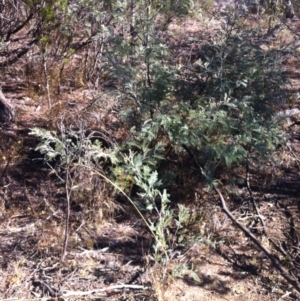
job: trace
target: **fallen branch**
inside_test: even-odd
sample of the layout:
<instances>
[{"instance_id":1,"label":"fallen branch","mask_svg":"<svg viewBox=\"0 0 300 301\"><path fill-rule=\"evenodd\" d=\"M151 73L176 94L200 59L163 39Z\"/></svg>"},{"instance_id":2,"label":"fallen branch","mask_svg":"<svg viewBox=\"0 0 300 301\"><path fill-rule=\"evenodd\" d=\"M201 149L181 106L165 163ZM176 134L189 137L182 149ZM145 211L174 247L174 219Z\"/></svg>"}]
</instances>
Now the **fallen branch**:
<instances>
[{"instance_id":1,"label":"fallen branch","mask_svg":"<svg viewBox=\"0 0 300 301\"><path fill-rule=\"evenodd\" d=\"M68 242L69 236L69 230L70 210L70 206L71 206L70 202L73 185L72 180L70 174L69 168L66 168L65 184L66 194L66 208L65 227L64 240L63 245L63 249L62 254L61 261L64 262L67 251Z\"/></svg>"},{"instance_id":2,"label":"fallen branch","mask_svg":"<svg viewBox=\"0 0 300 301\"><path fill-rule=\"evenodd\" d=\"M270 260L275 268L279 271L282 277L289 283L300 293L300 284L297 278L290 274L284 267L278 258L267 249L261 243L250 231L250 230L245 227L240 223L239 223L228 209L224 198L222 194L218 188L214 183L213 188L217 193L219 197L220 201L220 205L223 211L234 224L256 245L259 249L263 251ZM199 169L202 175L208 180L208 177L197 160L197 159L191 150L187 146L183 145L184 148L188 153L193 158Z\"/></svg>"},{"instance_id":3,"label":"fallen branch","mask_svg":"<svg viewBox=\"0 0 300 301\"><path fill-rule=\"evenodd\" d=\"M250 179L249 162L247 158L246 167L246 185L250 198L251 202L253 205L255 211L258 218L261 222L263 230L263 234L267 237L268 237L267 231L263 216L261 216L259 210L257 206L257 204L253 196L252 191L250 185Z\"/></svg>"},{"instance_id":4,"label":"fallen branch","mask_svg":"<svg viewBox=\"0 0 300 301\"><path fill-rule=\"evenodd\" d=\"M146 290L151 289L148 287L146 287L139 285L119 284L121 285L116 285L100 289L96 289L88 291L76 291L62 290L62 295L59 297L64 297L77 296L82 296L100 293L106 293L104 292L115 290L127 288L129 289Z\"/></svg>"},{"instance_id":5,"label":"fallen branch","mask_svg":"<svg viewBox=\"0 0 300 301\"><path fill-rule=\"evenodd\" d=\"M279 245L269 236L266 225L265 224L263 216L260 213L256 202L251 190L250 181L249 161L247 159L246 166L246 183L247 189L249 193L251 202L252 202L254 209L257 215L257 216L261 222L263 230L263 233L265 236L272 244L278 252L282 254L285 258L290 258L290 257L284 250L281 246L282 245ZM290 264L294 269L295 267L295 266L292 260L291 259Z\"/></svg>"},{"instance_id":6,"label":"fallen branch","mask_svg":"<svg viewBox=\"0 0 300 301\"><path fill-rule=\"evenodd\" d=\"M270 260L274 266L280 273L283 278L287 281L299 292L300 292L300 285L297 279L293 276L288 273L283 266L280 261L280 260L261 244L261 243L249 230L237 221L228 209L224 198L222 194L219 189L215 186L214 185L214 189L217 193L220 199L221 203L221 207L224 212L235 225L243 231L246 236L250 238L250 240L256 244L266 255Z\"/></svg>"}]
</instances>

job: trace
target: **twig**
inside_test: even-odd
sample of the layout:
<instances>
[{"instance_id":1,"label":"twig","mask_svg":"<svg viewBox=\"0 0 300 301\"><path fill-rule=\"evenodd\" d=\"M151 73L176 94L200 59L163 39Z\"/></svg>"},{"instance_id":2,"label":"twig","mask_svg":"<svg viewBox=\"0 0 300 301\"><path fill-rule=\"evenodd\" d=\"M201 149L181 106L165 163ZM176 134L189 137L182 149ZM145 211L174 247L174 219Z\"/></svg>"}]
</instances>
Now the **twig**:
<instances>
[{"instance_id":1,"label":"twig","mask_svg":"<svg viewBox=\"0 0 300 301\"><path fill-rule=\"evenodd\" d=\"M281 263L279 259L266 248L262 245L260 241L251 233L249 229L248 229L240 223L239 223L228 209L224 198L222 194L215 184L213 184L213 188L217 193L219 197L220 201L220 205L223 211L234 224L256 245L259 249L263 251L270 260L275 268L279 271L282 277L289 283L300 293L300 284L297 278L289 274ZM207 180L208 177L199 163L197 159L191 150L187 146L183 145L189 154L191 154L201 173Z\"/></svg>"},{"instance_id":2,"label":"twig","mask_svg":"<svg viewBox=\"0 0 300 301\"><path fill-rule=\"evenodd\" d=\"M87 295L100 293L103 292L103 293L108 291L126 288L131 289L143 290L147 290L151 288L150 287L146 287L139 285L119 284L121 285L116 285L100 289L96 289L88 291L76 291L62 290L62 294L61 297L79 296L83 296Z\"/></svg>"},{"instance_id":3,"label":"twig","mask_svg":"<svg viewBox=\"0 0 300 301\"><path fill-rule=\"evenodd\" d=\"M247 189L249 193L251 202L252 202L253 206L257 216L261 222L263 229L263 233L266 237L272 244L278 252L282 254L285 258L289 258L290 257L284 250L281 246L282 245L279 245L269 236L263 217L261 216L254 197L253 196L252 191L250 185L250 181L249 162L247 158L246 167L246 183ZM291 266L294 268L296 268L295 267L292 261L290 261Z\"/></svg>"},{"instance_id":4,"label":"twig","mask_svg":"<svg viewBox=\"0 0 300 301\"><path fill-rule=\"evenodd\" d=\"M57 297L61 295L60 291L59 290L59 289L51 287L48 283L44 282L45 281L35 279L34 281L40 284L44 289L45 290L48 292L51 297Z\"/></svg>"},{"instance_id":5,"label":"twig","mask_svg":"<svg viewBox=\"0 0 300 301\"><path fill-rule=\"evenodd\" d=\"M14 298L2 299L2 301L49 301L49 297L38 297L34 298Z\"/></svg>"},{"instance_id":6,"label":"twig","mask_svg":"<svg viewBox=\"0 0 300 301\"><path fill-rule=\"evenodd\" d=\"M0 176L0 184L2 185L6 184L4 182L4 177L7 175L9 168L10 163L12 159L13 158L9 157L6 164L4 169L1 175Z\"/></svg>"},{"instance_id":7,"label":"twig","mask_svg":"<svg viewBox=\"0 0 300 301\"><path fill-rule=\"evenodd\" d=\"M278 299L278 301L284 299L286 297L287 297L293 293L291 292L286 292L285 294Z\"/></svg>"},{"instance_id":8,"label":"twig","mask_svg":"<svg viewBox=\"0 0 300 301\"><path fill-rule=\"evenodd\" d=\"M46 87L48 102L48 109L50 109L52 105L51 97L50 92L49 76L48 72L47 63L46 50L47 52L46 48L43 54L43 63L45 79L46 83Z\"/></svg>"},{"instance_id":9,"label":"twig","mask_svg":"<svg viewBox=\"0 0 300 301\"><path fill-rule=\"evenodd\" d=\"M54 168L46 161L46 164L51 168L51 172L50 171L49 175L52 173L56 173L54 174L63 182L65 182L60 176Z\"/></svg>"},{"instance_id":10,"label":"twig","mask_svg":"<svg viewBox=\"0 0 300 301\"><path fill-rule=\"evenodd\" d=\"M65 230L64 242L63 246L63 250L61 259L62 263L65 259L67 249L69 234L69 227L70 209L70 198L72 186L70 187L69 181L70 183L70 176L69 171L70 170L66 169L66 178L65 182L66 196L66 204L67 206L66 211Z\"/></svg>"},{"instance_id":11,"label":"twig","mask_svg":"<svg viewBox=\"0 0 300 301\"><path fill-rule=\"evenodd\" d=\"M297 157L293 150L292 149L290 145L290 143L289 141L286 145L288 149L295 158L296 162L298 166L298 169L300 169L300 166L299 161L300 161Z\"/></svg>"},{"instance_id":12,"label":"twig","mask_svg":"<svg viewBox=\"0 0 300 301\"><path fill-rule=\"evenodd\" d=\"M12 228L8 228L4 230L0 229L0 234L11 233L18 233L24 231L28 231L30 227L31 228L32 228L37 225L38 225L39 221L40 223L41 221L40 219L35 222L23 227L18 228L14 227Z\"/></svg>"},{"instance_id":13,"label":"twig","mask_svg":"<svg viewBox=\"0 0 300 301\"><path fill-rule=\"evenodd\" d=\"M253 196L252 191L250 185L250 178L249 165L249 161L247 157L246 166L246 184L248 192L250 196L250 199L252 203L255 210L257 216L261 222L263 229L263 234L267 237L268 237L265 223L263 218L260 214L259 210L257 206L257 204Z\"/></svg>"},{"instance_id":14,"label":"twig","mask_svg":"<svg viewBox=\"0 0 300 301\"><path fill-rule=\"evenodd\" d=\"M237 221L228 209L224 198L222 194L219 189L215 186L214 185L214 189L217 193L220 199L221 203L221 207L224 212L236 226L242 230L246 236L250 238L250 240L256 244L267 256L273 264L275 268L279 271L282 277L286 280L299 292L300 292L300 285L297 279L288 273L283 266L280 261L280 260L275 257L268 249L264 247L258 239L245 227Z\"/></svg>"},{"instance_id":15,"label":"twig","mask_svg":"<svg viewBox=\"0 0 300 301\"><path fill-rule=\"evenodd\" d=\"M82 252L78 254L75 253L75 255L80 255L78 256L85 255L98 255L99 253L103 253L109 250L111 248L107 247L101 249L93 250L87 250L81 247L78 247L79 249L83 251L84 252Z\"/></svg>"}]
</instances>

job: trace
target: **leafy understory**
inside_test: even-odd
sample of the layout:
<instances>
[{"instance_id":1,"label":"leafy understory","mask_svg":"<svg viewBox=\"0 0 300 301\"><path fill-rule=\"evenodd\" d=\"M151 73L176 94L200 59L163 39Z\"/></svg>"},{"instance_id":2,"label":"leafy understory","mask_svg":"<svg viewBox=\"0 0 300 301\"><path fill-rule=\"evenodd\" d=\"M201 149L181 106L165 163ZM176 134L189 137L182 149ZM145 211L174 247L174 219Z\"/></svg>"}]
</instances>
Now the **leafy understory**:
<instances>
[{"instance_id":1,"label":"leafy understory","mask_svg":"<svg viewBox=\"0 0 300 301\"><path fill-rule=\"evenodd\" d=\"M36 249L25 261L10 261L5 268L15 275L4 280L3 297L21 297L21 287L30 287L27 294L36 298L86 295L63 284L70 278L87 279L94 285L88 292L96 298L121 298L131 290L139 290L131 298L167 300L175 299L167 293L174 284L181 283L182 291L193 286L203 291L210 282L209 290L238 301L239 289L228 284L234 277L261 282L255 293L248 285L244 292L251 299L250 292L262 299L294 297L299 290L298 241L297 185L299 178L299 123L295 109L297 105L297 84L294 74L298 66L299 38L288 18L299 7L293 2L268 2L248 6L244 4L219 8L211 1L156 1L152 0L122 1L75 0L69 1L26 1L0 3L3 16L0 43L3 92L9 95L13 87L22 97L10 96L17 99L16 123L3 132L1 183L1 219L12 232L24 235L14 249L23 254L23 250ZM34 170L35 189L25 173L21 187L24 200L20 202L14 188L19 179L18 171L23 165ZM212 261L222 259L224 263L218 284L203 270L213 268ZM9 223L24 218L31 220L30 227L13 229ZM22 143L13 141L15 129L22 129ZM31 277L27 272L26 264L34 270ZM27 164L30 155L38 157ZM262 287L268 288L259 296ZM9 250L9 239L4 243ZM150 285L155 291L152 295Z\"/></svg>"}]
</instances>

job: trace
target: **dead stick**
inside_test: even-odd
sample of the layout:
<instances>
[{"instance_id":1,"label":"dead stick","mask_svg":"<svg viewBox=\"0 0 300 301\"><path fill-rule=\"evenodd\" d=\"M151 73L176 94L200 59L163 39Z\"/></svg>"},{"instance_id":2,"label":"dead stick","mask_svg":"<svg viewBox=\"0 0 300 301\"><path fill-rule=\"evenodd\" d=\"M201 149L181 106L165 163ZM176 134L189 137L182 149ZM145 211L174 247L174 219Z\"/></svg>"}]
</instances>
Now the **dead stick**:
<instances>
[{"instance_id":1,"label":"dead stick","mask_svg":"<svg viewBox=\"0 0 300 301\"><path fill-rule=\"evenodd\" d=\"M254 207L256 213L261 222L263 229L263 233L266 237L273 245L278 252L279 252L285 257L289 258L290 256L284 251L282 247L277 244L269 235L263 218L260 214L257 204L253 195L252 192L250 184L249 162L247 158L246 167L246 183L247 189L249 193L250 197L250 199ZM290 264L294 269L295 267L292 260L291 259Z\"/></svg>"},{"instance_id":2,"label":"dead stick","mask_svg":"<svg viewBox=\"0 0 300 301\"><path fill-rule=\"evenodd\" d=\"M262 250L270 260L274 266L280 273L283 278L289 283L300 293L300 285L297 279L291 275L286 271L284 267L281 263L280 260L267 249L261 243L250 231L236 220L232 214L228 209L224 198L222 194L215 184L213 184L213 188L217 193L220 199L221 207L224 212L235 225L248 237L249 237L252 242L258 246L258 248ZM186 145L182 145L183 147L195 161L202 175L208 180L208 177L197 160L197 159L193 153Z\"/></svg>"},{"instance_id":3,"label":"dead stick","mask_svg":"<svg viewBox=\"0 0 300 301\"><path fill-rule=\"evenodd\" d=\"M276 269L280 272L281 276L286 280L299 292L300 292L300 285L297 279L288 273L285 269L281 263L269 250L264 247L261 243L250 231L237 221L228 209L224 198L222 194L219 189L215 186L214 185L214 189L217 193L220 199L221 203L221 207L224 212L235 225L243 231L245 235L251 239L251 241L255 243L267 256L271 261Z\"/></svg>"},{"instance_id":4,"label":"dead stick","mask_svg":"<svg viewBox=\"0 0 300 301\"><path fill-rule=\"evenodd\" d=\"M91 291L74 291L62 290L63 295L62 293L61 297L77 296L81 296L99 293L113 290L126 288L131 289L146 290L150 288L139 285L135 285L121 284L120 285L116 285L107 287L106 288L90 290Z\"/></svg>"},{"instance_id":5,"label":"dead stick","mask_svg":"<svg viewBox=\"0 0 300 301\"><path fill-rule=\"evenodd\" d=\"M69 234L69 228L70 210L70 198L72 186L73 185L68 182L71 182L69 171L68 167L66 170L66 171L65 190L66 188L66 203L67 207L66 209L65 228L65 233L63 246L63 250L61 259L62 263L65 259L66 253L67 253L67 249Z\"/></svg>"},{"instance_id":6,"label":"dead stick","mask_svg":"<svg viewBox=\"0 0 300 301\"><path fill-rule=\"evenodd\" d=\"M261 222L263 229L263 233L267 238L268 236L266 226L263 218L260 214L260 213L255 200L253 196L252 191L250 185L250 180L249 163L248 159L247 157L246 168L246 184L248 192L250 196L250 199L253 205L255 211L258 217Z\"/></svg>"}]
</instances>

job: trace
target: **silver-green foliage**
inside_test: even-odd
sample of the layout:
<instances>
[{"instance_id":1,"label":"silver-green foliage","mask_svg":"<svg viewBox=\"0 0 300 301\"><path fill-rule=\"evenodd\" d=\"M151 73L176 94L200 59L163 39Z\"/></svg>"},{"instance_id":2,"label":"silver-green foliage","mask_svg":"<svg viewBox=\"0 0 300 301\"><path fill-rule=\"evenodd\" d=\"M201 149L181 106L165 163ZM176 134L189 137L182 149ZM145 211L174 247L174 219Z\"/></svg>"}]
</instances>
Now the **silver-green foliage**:
<instances>
[{"instance_id":1,"label":"silver-green foliage","mask_svg":"<svg viewBox=\"0 0 300 301\"><path fill-rule=\"evenodd\" d=\"M216 166L230 167L239 164L243 164L249 157L253 159L267 158L282 140L283 136L278 123L273 117L276 110L285 104L290 97L287 89L288 82L282 71L282 65L288 56L293 54L295 47L293 43L269 47L266 41L270 38L262 28L247 28L237 15L229 13L222 23L221 29L215 32L210 41L202 40L202 36L193 39L199 44L198 58L183 64L177 64L174 60L175 52L165 40L160 38L158 28L141 18L136 28L138 38L133 44L121 38L109 54L110 59L108 64L124 88L120 90L120 115L124 122L136 126L134 138L139 142L144 128L152 128L153 141L159 142L164 137L179 153L186 147L193 149L198 161L205 169L205 173L214 177Z\"/></svg>"},{"instance_id":2,"label":"silver-green foliage","mask_svg":"<svg viewBox=\"0 0 300 301\"><path fill-rule=\"evenodd\" d=\"M56 174L62 180L61 174L66 173L70 174L71 169L75 166L80 170L86 170L90 172L103 173L101 164L109 160L113 166L122 165L126 172L134 177L135 184L139 187L140 191L138 194L141 200L139 207L143 206L145 211L150 212L155 211L157 215L157 219L153 222L150 218L147 224L155 238L154 246L153 244L155 261L167 265L172 256L175 247L175 243L181 243L186 240L184 227L188 221L190 216L189 212L183 205L179 205L177 219L174 211L169 206L170 200L166 190L161 188L162 182L159 178L158 173L155 169L157 161L161 156L161 148L158 144L154 149L149 149L146 144L139 148L139 152L135 152L130 149L128 154L119 155L120 150L117 146L113 149L105 149L98 140L92 142L95 133L88 135L83 129L76 131L61 126L60 133L39 128L33 128L29 134L38 137L40 141L35 149L45 156L46 162L51 162L55 160L58 163L55 168ZM175 228L175 235L171 234L171 228ZM78 186L73 183L72 190ZM157 206L158 200L161 205Z\"/></svg>"},{"instance_id":3,"label":"silver-green foliage","mask_svg":"<svg viewBox=\"0 0 300 301\"><path fill-rule=\"evenodd\" d=\"M114 164L118 162L117 156L113 150L103 148L99 139L94 139L96 133L85 134L87 132L83 129L77 131L70 129L66 129L63 125L60 132L46 130L41 128L33 128L29 134L39 138L39 143L35 149L45 156L45 162L51 162L57 159L58 165L64 169L70 168L71 163L84 168L88 168L92 170L92 168L108 160Z\"/></svg>"},{"instance_id":4,"label":"silver-green foliage","mask_svg":"<svg viewBox=\"0 0 300 301\"><path fill-rule=\"evenodd\" d=\"M141 210L149 212L155 212L157 217L154 221L150 219L148 221L151 232L154 233L155 238L155 242L153 246L154 250L154 258L156 262L160 262L167 266L177 245L187 241L186 229L183 227L188 223L190 216L190 212L185 206L181 205L178 206L178 214L175 214L174 210L170 208L170 200L166 189L161 188L163 182L159 179L159 175L154 166L147 163L153 161L153 155L149 162L147 158L149 154L147 148L145 148L139 153L130 150L128 155L123 156L125 165L128 170L128 172L134 175L135 184L139 187L140 191L138 193L140 200L137 205ZM172 235L171 229L175 230Z\"/></svg>"}]
</instances>

